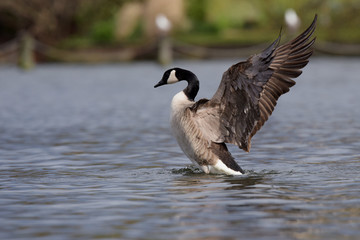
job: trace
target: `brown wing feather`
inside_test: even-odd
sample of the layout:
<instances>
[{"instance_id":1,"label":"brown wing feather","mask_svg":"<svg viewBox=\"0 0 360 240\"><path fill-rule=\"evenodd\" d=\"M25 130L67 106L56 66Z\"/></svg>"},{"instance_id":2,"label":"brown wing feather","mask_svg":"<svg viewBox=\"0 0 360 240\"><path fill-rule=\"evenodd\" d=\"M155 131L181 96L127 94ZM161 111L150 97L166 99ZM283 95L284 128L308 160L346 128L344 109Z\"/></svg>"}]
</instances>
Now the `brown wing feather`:
<instances>
[{"instance_id":1,"label":"brown wing feather","mask_svg":"<svg viewBox=\"0 0 360 240\"><path fill-rule=\"evenodd\" d=\"M310 40L311 36L314 32L317 17L315 17L309 28L293 40L286 44L279 46L280 36L266 49L262 52L249 58L247 61L238 63L230 67L224 74L218 89L212 98L208 101L199 102L193 110L195 118L204 136L210 140L218 143L223 142L235 144L244 150L249 151L251 144L251 138L263 125L272 113L279 97L288 91L296 82L290 78L296 78L302 73L301 69L308 63L308 59L312 53L311 47L316 39Z\"/></svg>"},{"instance_id":2,"label":"brown wing feather","mask_svg":"<svg viewBox=\"0 0 360 240\"><path fill-rule=\"evenodd\" d=\"M253 135L261 128L272 113L276 104L277 99L283 94L289 91L289 89L296 83L290 78L296 78L302 73L301 69L306 66L308 62L308 58L312 55L313 51L311 47L315 41L315 38L310 41L310 39L314 31L317 18L317 16L315 16L314 20L307 30L306 30L295 39L288 43L277 48L273 53L274 57L269 67L274 71L271 77L264 86L262 91L260 94L259 105L269 105L268 109L260 108L260 118L252 132L248 141L250 142Z\"/></svg>"}]
</instances>

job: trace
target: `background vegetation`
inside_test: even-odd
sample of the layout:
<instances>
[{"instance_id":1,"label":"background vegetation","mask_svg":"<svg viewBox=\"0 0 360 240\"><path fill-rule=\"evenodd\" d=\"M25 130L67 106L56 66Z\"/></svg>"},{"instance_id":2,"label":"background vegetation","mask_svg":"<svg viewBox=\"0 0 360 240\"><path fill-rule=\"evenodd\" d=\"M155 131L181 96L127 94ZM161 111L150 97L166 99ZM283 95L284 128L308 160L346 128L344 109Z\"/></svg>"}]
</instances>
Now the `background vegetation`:
<instances>
[{"instance_id":1,"label":"background vegetation","mask_svg":"<svg viewBox=\"0 0 360 240\"><path fill-rule=\"evenodd\" d=\"M182 42L207 46L240 46L256 44L272 40L278 33L280 26L284 26L284 12L289 8L293 8L299 16L302 22L301 30L305 28L312 20L316 12L319 16L319 20L316 34L319 41L356 44L360 43L360 0L305 0L299 1L277 0L254 0L250 1L230 0L180 0L183 7L175 10L181 11L184 17L175 24L172 33L174 39ZM0 0L0 44L15 38L22 30L27 30L38 40L54 46L67 49L71 48L122 47L147 44L156 34L147 34L146 29L146 23L154 20L143 14L134 19L135 23L127 35L120 37L116 34L117 28L121 27L117 22L120 14L126 14L121 11L126 4L135 3L145 7L155 0L20 0ZM174 0L167 0L166 4L173 4ZM158 3L164 4L163 0Z\"/></svg>"}]
</instances>

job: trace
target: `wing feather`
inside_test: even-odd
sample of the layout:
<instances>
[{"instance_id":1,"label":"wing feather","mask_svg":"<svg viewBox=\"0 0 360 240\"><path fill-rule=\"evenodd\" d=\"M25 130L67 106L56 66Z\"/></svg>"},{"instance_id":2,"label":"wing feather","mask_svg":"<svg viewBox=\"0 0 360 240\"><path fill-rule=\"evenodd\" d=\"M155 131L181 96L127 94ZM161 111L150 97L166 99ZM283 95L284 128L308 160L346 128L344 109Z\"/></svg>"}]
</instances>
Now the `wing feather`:
<instances>
[{"instance_id":1,"label":"wing feather","mask_svg":"<svg viewBox=\"0 0 360 240\"><path fill-rule=\"evenodd\" d=\"M194 116L204 136L210 140L218 143L223 142L235 144L246 151L250 150L252 136L261 128L271 115L277 103L278 98L289 90L296 82L291 78L296 78L302 73L301 69L307 65L309 57L312 55L312 47L316 38L310 39L315 30L317 17L316 15L311 25L301 34L293 40L283 45L279 46L280 36L267 48L259 54L254 55L244 62L238 63L232 66L224 73L219 87L213 97L208 101L203 101L193 108Z\"/></svg>"},{"instance_id":2,"label":"wing feather","mask_svg":"<svg viewBox=\"0 0 360 240\"><path fill-rule=\"evenodd\" d=\"M311 25L301 34L296 38L290 42L278 48L280 49L274 51L274 61L270 64L269 68L275 70L265 86L263 90L260 94L262 96L267 96L268 89L271 89L273 97L277 100L281 95L289 91L296 82L290 78L296 78L302 73L301 69L306 66L308 62L308 58L312 55L313 51L311 48L314 43L316 38L310 39L315 30L317 17L316 15ZM260 115L265 117L260 117L260 121L257 122L257 125L251 133L249 139L251 142L251 137L262 127L272 112L264 111L260 111ZM261 96L260 101L261 103Z\"/></svg>"}]
</instances>

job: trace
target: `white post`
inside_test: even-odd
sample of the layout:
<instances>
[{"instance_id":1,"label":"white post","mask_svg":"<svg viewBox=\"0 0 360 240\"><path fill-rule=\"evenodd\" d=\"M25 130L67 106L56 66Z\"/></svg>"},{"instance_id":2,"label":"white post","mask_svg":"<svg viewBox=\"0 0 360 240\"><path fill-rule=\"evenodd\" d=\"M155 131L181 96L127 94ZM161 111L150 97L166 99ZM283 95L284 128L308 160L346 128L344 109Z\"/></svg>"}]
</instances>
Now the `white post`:
<instances>
[{"instance_id":1,"label":"white post","mask_svg":"<svg viewBox=\"0 0 360 240\"><path fill-rule=\"evenodd\" d=\"M161 14L159 14L156 18L156 26L157 26L159 30L158 49L158 62L162 65L167 65L171 63L173 59L172 46L171 39L169 35L169 34L171 27L171 23L165 15Z\"/></svg>"}]
</instances>

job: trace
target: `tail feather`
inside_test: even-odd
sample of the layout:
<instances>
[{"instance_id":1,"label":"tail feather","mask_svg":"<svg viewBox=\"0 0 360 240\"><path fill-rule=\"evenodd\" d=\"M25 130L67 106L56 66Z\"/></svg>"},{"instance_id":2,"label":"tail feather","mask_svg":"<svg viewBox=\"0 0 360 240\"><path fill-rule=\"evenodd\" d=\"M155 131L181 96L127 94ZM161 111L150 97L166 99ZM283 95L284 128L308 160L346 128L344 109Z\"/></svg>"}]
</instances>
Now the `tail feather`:
<instances>
[{"instance_id":1,"label":"tail feather","mask_svg":"<svg viewBox=\"0 0 360 240\"><path fill-rule=\"evenodd\" d=\"M210 147L210 148L214 154L218 156L218 157L226 166L227 167L237 172L242 172L240 173L244 174L244 172L242 168L237 164L235 160L232 156L227 147L225 143L214 143L213 141Z\"/></svg>"}]
</instances>

